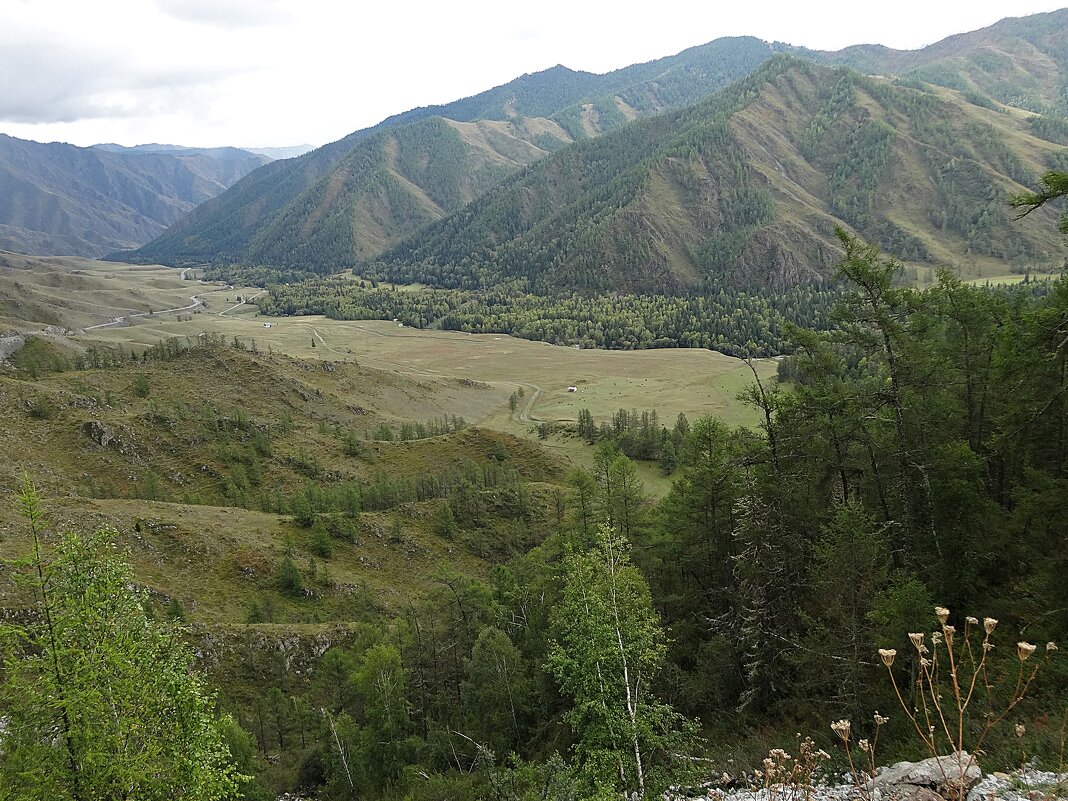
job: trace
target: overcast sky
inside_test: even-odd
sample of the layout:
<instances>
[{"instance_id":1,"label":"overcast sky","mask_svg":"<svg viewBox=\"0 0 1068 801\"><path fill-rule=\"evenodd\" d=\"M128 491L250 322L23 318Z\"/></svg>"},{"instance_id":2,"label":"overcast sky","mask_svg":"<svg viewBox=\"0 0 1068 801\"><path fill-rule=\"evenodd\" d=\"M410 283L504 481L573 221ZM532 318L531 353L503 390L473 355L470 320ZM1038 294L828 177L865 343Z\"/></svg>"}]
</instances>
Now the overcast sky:
<instances>
[{"instance_id":1,"label":"overcast sky","mask_svg":"<svg viewBox=\"0 0 1068 801\"><path fill-rule=\"evenodd\" d=\"M905 0L880 3L808 0L658 0L654 2L543 0L522 3L506 0L139 0L0 0L0 132L23 138L76 144L161 142L194 146L273 146L326 143L412 107L447 102L560 63L575 69L602 72L667 55L722 36L747 34L823 50L870 42L911 49L1012 16L1054 10L1065 2Z\"/></svg>"}]
</instances>

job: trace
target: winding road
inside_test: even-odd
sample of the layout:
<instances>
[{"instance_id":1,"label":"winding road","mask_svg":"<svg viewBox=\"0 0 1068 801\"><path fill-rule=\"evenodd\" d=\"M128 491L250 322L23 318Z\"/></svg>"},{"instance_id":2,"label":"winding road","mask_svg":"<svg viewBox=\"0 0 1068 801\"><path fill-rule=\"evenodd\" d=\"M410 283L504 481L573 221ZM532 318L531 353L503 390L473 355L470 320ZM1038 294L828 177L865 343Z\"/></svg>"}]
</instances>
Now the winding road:
<instances>
[{"instance_id":1,"label":"winding road","mask_svg":"<svg viewBox=\"0 0 1068 801\"><path fill-rule=\"evenodd\" d=\"M203 304L203 301L196 295L190 296L191 304L183 307L167 309L156 311L133 313L114 318L109 322L88 326L83 329L87 331L121 325L128 323L130 319L184 311L194 309Z\"/></svg>"}]
</instances>

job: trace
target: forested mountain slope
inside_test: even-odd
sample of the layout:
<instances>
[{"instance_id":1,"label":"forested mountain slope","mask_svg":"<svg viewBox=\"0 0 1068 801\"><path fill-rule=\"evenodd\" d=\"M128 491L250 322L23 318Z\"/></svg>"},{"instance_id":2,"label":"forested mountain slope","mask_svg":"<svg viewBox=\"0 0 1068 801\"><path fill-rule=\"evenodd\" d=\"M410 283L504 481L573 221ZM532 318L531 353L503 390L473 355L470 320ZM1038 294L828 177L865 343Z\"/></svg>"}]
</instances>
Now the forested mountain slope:
<instances>
[{"instance_id":1,"label":"forested mountain slope","mask_svg":"<svg viewBox=\"0 0 1068 801\"><path fill-rule=\"evenodd\" d=\"M915 89L840 68L820 67L790 56L778 56L749 78L703 104L654 118L561 151L500 185L469 207L384 254L376 269L392 279L425 281L445 286L489 286L509 278L528 278L532 286L659 292L692 288L711 278L777 284L817 277L839 257L833 228L842 222L907 262L954 263L987 258L1038 260L1054 258L1057 244L1052 225L1012 226L1004 197L1065 160L1062 148L1031 135L1027 120L972 105L951 92Z\"/></svg>"},{"instance_id":2,"label":"forested mountain slope","mask_svg":"<svg viewBox=\"0 0 1068 801\"><path fill-rule=\"evenodd\" d=\"M410 110L296 159L266 165L129 257L138 261L255 263L327 272L375 255L427 223L441 218L518 168L574 139L588 138L625 125L628 121L699 101L755 69L773 51L767 43L750 37L718 40L673 56L598 76L557 66L450 104Z\"/></svg>"},{"instance_id":3,"label":"forested mountain slope","mask_svg":"<svg viewBox=\"0 0 1068 801\"><path fill-rule=\"evenodd\" d=\"M133 247L148 241L200 203L223 192L237 180L266 162L267 158L231 148L202 150L140 151L133 149L83 148L61 143L44 144L0 135L0 248L35 254L99 256L116 249Z\"/></svg>"},{"instance_id":4,"label":"forested mountain slope","mask_svg":"<svg viewBox=\"0 0 1068 801\"><path fill-rule=\"evenodd\" d=\"M861 72L903 77L903 83L922 89L926 82L960 91L959 99L993 110L1007 104L1048 114L1025 122L1032 134L1060 144L1068 143L1068 125L1063 123L1067 10L1000 22L980 31L955 36L915 52L863 45L836 52L817 52L748 37L723 38L669 57L600 75L554 67L453 103L410 110L296 159L263 167L127 258L168 263L256 264L304 272L329 273L373 257L459 207L507 175L571 141L594 138L639 120L699 103L736 80L750 74L776 52L796 52L816 61L849 65ZM460 123L480 122L482 141L491 130L495 137L520 139L535 147L501 153L496 144L477 143L437 118ZM934 257L959 256L961 249L928 242L898 248L922 259L925 247ZM813 261L810 253L803 256L808 272L821 270L822 256ZM881 241L892 241L898 234L882 231ZM816 170L837 170L823 160ZM677 266L694 260L673 258ZM849 215L835 214L850 223Z\"/></svg>"},{"instance_id":5,"label":"forested mountain slope","mask_svg":"<svg viewBox=\"0 0 1068 801\"><path fill-rule=\"evenodd\" d=\"M1068 108L1068 8L1052 12L1005 19L984 29L952 36L919 50L901 51L875 45L858 45L835 52L799 50L803 55L829 63L845 64L865 73L904 76L961 91L974 102L987 105L992 100L1044 114L1065 115Z\"/></svg>"},{"instance_id":6,"label":"forested mountain slope","mask_svg":"<svg viewBox=\"0 0 1068 801\"><path fill-rule=\"evenodd\" d=\"M407 234L462 207L518 168L530 163L568 140L567 133L549 121L528 119L505 122L460 123L435 116L414 124L383 131L364 140L342 157L327 173L254 233L245 251L248 261L295 267L321 263L350 263L376 254Z\"/></svg>"}]
</instances>

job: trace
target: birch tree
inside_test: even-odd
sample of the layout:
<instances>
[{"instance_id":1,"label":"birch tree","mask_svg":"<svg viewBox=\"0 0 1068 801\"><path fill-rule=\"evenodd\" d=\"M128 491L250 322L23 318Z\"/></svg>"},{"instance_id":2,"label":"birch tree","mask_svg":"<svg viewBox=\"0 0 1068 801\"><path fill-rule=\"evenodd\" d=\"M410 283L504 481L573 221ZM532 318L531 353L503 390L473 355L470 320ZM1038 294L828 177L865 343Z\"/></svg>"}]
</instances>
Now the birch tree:
<instances>
[{"instance_id":1,"label":"birch tree","mask_svg":"<svg viewBox=\"0 0 1068 801\"><path fill-rule=\"evenodd\" d=\"M616 530L603 525L591 551L570 554L565 561L565 589L553 625L555 635L548 662L563 692L574 702L565 718L580 738L574 751L577 765L591 797L644 799L654 792L665 776L666 759L681 739L682 718L654 695L654 684L665 659L666 641L644 577L630 562L629 543Z\"/></svg>"}]
</instances>

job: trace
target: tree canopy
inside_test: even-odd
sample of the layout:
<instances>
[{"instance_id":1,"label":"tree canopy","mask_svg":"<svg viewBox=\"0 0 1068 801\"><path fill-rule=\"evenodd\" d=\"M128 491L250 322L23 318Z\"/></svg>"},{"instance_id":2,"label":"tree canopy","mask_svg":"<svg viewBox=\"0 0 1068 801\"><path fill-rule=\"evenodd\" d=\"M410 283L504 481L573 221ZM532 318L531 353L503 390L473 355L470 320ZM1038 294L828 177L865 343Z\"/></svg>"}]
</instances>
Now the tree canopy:
<instances>
[{"instance_id":1,"label":"tree canopy","mask_svg":"<svg viewBox=\"0 0 1068 801\"><path fill-rule=\"evenodd\" d=\"M242 777L234 770L214 712L214 700L192 668L192 653L173 624L148 620L129 565L115 544L115 531L103 527L86 536L65 532L47 554L43 517L37 492L27 482L20 497L20 508L33 536L34 553L18 563L25 589L35 597L32 619L0 625L0 653L3 659L0 714L7 721L0 733L0 797L3 801L115 799L213 801L235 797Z\"/></svg>"}]
</instances>

